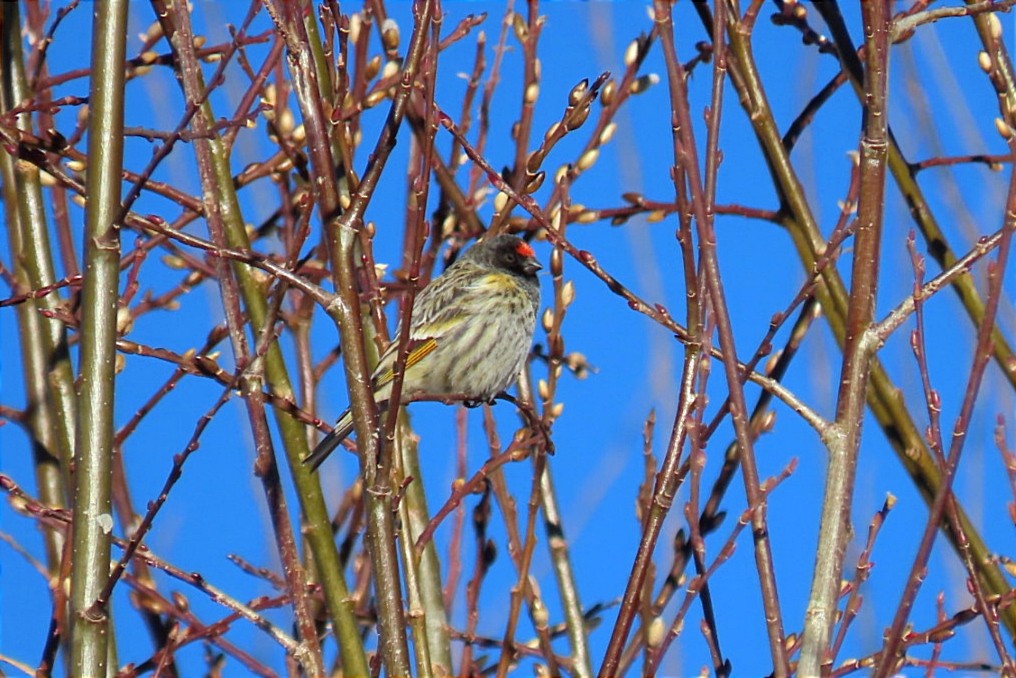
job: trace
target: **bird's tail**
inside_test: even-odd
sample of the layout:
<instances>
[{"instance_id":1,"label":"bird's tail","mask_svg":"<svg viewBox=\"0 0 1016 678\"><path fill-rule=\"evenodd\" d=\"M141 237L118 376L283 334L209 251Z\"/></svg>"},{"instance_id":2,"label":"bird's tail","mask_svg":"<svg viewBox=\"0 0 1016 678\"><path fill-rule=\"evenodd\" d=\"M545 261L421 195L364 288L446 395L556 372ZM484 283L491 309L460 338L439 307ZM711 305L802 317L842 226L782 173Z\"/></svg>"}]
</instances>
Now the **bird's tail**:
<instances>
[{"instance_id":1,"label":"bird's tail","mask_svg":"<svg viewBox=\"0 0 1016 678\"><path fill-rule=\"evenodd\" d=\"M309 466L312 471L316 470L332 451L340 445L345 438L349 436L353 429L353 424L351 412L348 408L339 418L334 427L317 445L309 456L302 461Z\"/></svg>"}]
</instances>

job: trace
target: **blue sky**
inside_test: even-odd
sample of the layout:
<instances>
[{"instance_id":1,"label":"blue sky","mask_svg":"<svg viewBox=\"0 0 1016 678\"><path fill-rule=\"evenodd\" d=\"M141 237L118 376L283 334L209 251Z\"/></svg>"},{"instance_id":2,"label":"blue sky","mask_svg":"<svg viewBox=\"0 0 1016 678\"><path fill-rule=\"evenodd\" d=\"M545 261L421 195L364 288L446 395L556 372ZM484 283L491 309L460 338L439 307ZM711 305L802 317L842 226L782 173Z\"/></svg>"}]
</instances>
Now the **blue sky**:
<instances>
[{"instance_id":1,"label":"blue sky","mask_svg":"<svg viewBox=\"0 0 1016 678\"><path fill-rule=\"evenodd\" d=\"M649 410L658 413L654 452L662 456L674 414L683 348L667 331L631 310L577 262L566 259L565 276L575 281L576 299L565 318L565 348L585 354L597 371L584 381L565 375L557 392L566 409L554 428L557 452L551 463L584 605L610 602L622 594L639 536L633 507L642 472L641 429ZM257 565L277 566L259 481L251 473L254 454L242 404L237 400L213 421L147 541L155 552L186 570L195 570L242 601L269 591L225 559L233 552ZM890 122L909 158L1005 151L992 122L998 114L994 92L976 65L977 44L969 19L942 21L892 52ZM841 657L873 652L895 609L927 510L873 420L865 423L854 508L855 546L847 556L848 576L870 519L890 492L900 500L878 540L864 608ZM776 427L756 445L761 476L773 476L795 458L799 468L771 497L769 517L786 631L798 631L808 595L826 455L814 432L785 407L776 405ZM580 80L622 71L627 43L651 27L643 2L552 2L540 6L547 18L540 49L543 69L534 140L561 114L569 90ZM653 200L672 200L670 118L662 54L657 44L641 70L661 75L661 83L624 105L615 137L573 189L573 200L591 207L619 207L624 192L638 192ZM806 278L785 232L772 223L720 216L716 223L719 255L739 352L748 355ZM620 228L604 223L570 226L567 237L638 294L683 319L684 290L673 217L654 223L636 217ZM1012 392L991 366L955 487L993 548L1011 556L1015 542L1003 508L1012 499L992 437L997 413L1012 423ZM823 108L792 156L826 235L836 221L859 137L860 110L855 96L845 87ZM139 507L154 497L201 414L213 404L220 388L189 378L143 423L125 449L133 499ZM749 533L743 533L734 556L711 581L722 643L739 675L758 675L770 669ZM920 181L959 253L1000 225L1010 167L996 174L978 166L923 171ZM766 3L755 34L756 56L781 129L835 72L835 61L802 45L793 30L772 25ZM45 582L8 548L2 545L1 651L29 663L37 660L50 613ZM777 201L744 113L727 86L717 203L775 210ZM943 395L943 427L951 428L969 365L973 328L955 320L961 309L948 291L929 302L927 319L932 377ZM432 510L443 504L454 476L454 407L422 402L410 408L424 463L424 484ZM131 339L181 351L202 344L207 327L222 316L214 285L205 283L177 313L155 312L137 320ZM825 416L833 416L840 357L830 333L820 319L786 378L786 385ZM377 224L376 257L389 262L401 249L408 136L405 129L366 218ZM880 318L908 294L913 280L904 240L913 223L890 180L878 309ZM166 70L129 86L127 124L172 129L180 110L180 92ZM918 629L933 622L935 593L944 590L949 614L969 604L958 560L940 539L913 616ZM507 53L492 111L489 160L496 169L512 161L507 132L519 111L520 53ZM481 600L481 632L498 638L504 629L506 591L514 579L500 521L490 527L501 552ZM171 370L157 361L131 357L117 384L117 425L127 420ZM908 324L879 353L924 426L919 377L908 343ZM442 56L437 101L456 115L476 44L469 38ZM48 58L52 73L82 66L90 13L80 7L63 24ZM664 665L666 675L688 675L709 662L697 625L702 613L695 607ZM4 405L24 404L14 313L0 312ZM151 650L122 586L114 605L122 662L143 660ZM0 426L1 468L34 494L26 437L17 426ZM212 44L227 38L224 22L239 23L246 5L195 0L196 20ZM190 148L181 144L154 177L199 195ZM227 636L278 671L284 670L278 646L261 633L239 623ZM485 2L444 2L446 32L469 12L487 11L488 46L495 43L504 6ZM689 2L674 6L679 55L686 61L704 35ZM949 659L993 657L977 621L946 646ZM237 171L269 150L264 125L239 135L233 162ZM34 526L2 504L2 528L39 557L42 542ZM710 75L703 67L691 78L692 109L701 150ZM340 370L334 368L319 394L322 418L331 418L346 406ZM322 481L336 500L356 470L347 454L322 468ZM713 558L745 504L740 476L725 499L729 521L706 544ZM549 560L541 546L533 568L556 623L560 618ZM272 210L276 195L250 189L242 194L246 222L257 223ZM217 619L224 611L178 582L159 578L160 589L183 591L202 620ZM469 469L479 468L486 453L478 412L469 413ZM710 442L706 479L714 475L733 432L725 423ZM313 333L316 357L323 357L336 341L336 331L321 313ZM178 274L152 261L145 280L157 294L177 284ZM153 18L146 3L133 3L129 56L138 50L138 35ZM366 114L357 167L361 171L384 114ZM556 148L546 167L572 161L586 136L581 130ZM524 462L506 470L523 509L532 467ZM598 663L613 625L613 607L590 637ZM658 552L658 569L668 568L667 546L680 523L682 493ZM149 142L132 139L126 165L138 170L149 158ZM725 395L721 366L715 363L709 390L711 414ZM174 218L178 207L147 197L135 210ZM225 87L212 98L219 116L227 115L241 90ZM503 441L508 439L517 420L509 404L495 407ZM196 644L179 655L188 675L200 670L201 652ZM388 4L408 41L410 3ZM1007 298L999 315L1004 330L1012 337L1013 309ZM856 41L860 35L855 3L842 3ZM82 78L64 85L61 94L86 95L88 83ZM546 264L550 246L537 242L537 254ZM76 111L67 109L59 121L71 126ZM551 298L548 275L542 280L545 303ZM260 45L249 52L255 65L265 49ZM1007 40L1012 37L1012 17L1004 16ZM277 612L272 619L288 628L288 616ZM444 554L449 529L437 535ZM262 14L253 32L270 26ZM234 663L225 675L244 675ZM444 155L450 140L439 133ZM72 223L84 223L76 206ZM1016 291L1011 273L1005 290ZM849 259L839 265L848 278Z\"/></svg>"}]
</instances>

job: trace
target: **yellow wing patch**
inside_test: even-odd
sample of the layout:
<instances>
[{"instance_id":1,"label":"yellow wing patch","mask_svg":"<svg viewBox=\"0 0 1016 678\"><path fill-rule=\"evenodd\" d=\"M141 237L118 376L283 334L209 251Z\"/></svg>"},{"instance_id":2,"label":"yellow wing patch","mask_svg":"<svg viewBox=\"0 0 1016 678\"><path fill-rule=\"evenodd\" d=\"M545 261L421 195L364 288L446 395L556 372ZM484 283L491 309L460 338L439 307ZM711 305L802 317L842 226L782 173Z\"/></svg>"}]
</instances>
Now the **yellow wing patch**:
<instances>
[{"instance_id":1,"label":"yellow wing patch","mask_svg":"<svg viewBox=\"0 0 1016 678\"><path fill-rule=\"evenodd\" d=\"M437 340L433 338L429 338L416 345L409 351L406 361L406 369L408 369L416 364L425 357L431 353L437 348Z\"/></svg>"},{"instance_id":2,"label":"yellow wing patch","mask_svg":"<svg viewBox=\"0 0 1016 678\"><path fill-rule=\"evenodd\" d=\"M412 346L407 355L405 369L407 370L411 368L436 349L438 344L436 339L432 338L428 338ZM379 375L376 383L375 388L379 388L386 385L394 379L394 368L389 368Z\"/></svg>"}]
</instances>

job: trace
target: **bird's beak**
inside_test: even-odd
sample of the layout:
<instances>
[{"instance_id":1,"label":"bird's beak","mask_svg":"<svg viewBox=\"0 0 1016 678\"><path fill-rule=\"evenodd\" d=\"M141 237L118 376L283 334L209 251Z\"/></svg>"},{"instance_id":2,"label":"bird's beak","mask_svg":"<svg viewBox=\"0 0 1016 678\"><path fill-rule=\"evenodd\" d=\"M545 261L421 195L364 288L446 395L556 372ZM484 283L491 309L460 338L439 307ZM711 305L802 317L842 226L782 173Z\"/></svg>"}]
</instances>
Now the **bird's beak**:
<instances>
[{"instance_id":1,"label":"bird's beak","mask_svg":"<svg viewBox=\"0 0 1016 678\"><path fill-rule=\"evenodd\" d=\"M527 274L534 274L543 268L541 264L535 259L530 258L526 260L523 266L524 270Z\"/></svg>"}]
</instances>

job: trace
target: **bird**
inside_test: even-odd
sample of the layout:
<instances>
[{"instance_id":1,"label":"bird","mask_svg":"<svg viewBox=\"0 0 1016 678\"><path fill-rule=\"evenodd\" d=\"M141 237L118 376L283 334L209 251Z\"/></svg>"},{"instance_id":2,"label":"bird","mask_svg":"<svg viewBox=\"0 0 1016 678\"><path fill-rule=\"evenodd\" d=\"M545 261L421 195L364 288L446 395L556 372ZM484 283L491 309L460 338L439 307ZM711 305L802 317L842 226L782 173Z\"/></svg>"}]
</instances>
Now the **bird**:
<instances>
[{"instance_id":1,"label":"bird","mask_svg":"<svg viewBox=\"0 0 1016 678\"><path fill-rule=\"evenodd\" d=\"M523 367L530 350L540 301L540 289L536 273L542 268L530 244L515 236L504 234L482 238L440 275L418 292L413 303L402 389L403 401L422 396L460 398L468 404L490 402L514 383ZM399 345L396 339L383 352L371 377L372 394L381 411L386 411L390 400ZM354 430L351 411L348 407L339 417L335 425L304 461L313 472L328 456Z\"/></svg>"}]
</instances>

